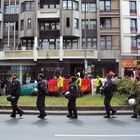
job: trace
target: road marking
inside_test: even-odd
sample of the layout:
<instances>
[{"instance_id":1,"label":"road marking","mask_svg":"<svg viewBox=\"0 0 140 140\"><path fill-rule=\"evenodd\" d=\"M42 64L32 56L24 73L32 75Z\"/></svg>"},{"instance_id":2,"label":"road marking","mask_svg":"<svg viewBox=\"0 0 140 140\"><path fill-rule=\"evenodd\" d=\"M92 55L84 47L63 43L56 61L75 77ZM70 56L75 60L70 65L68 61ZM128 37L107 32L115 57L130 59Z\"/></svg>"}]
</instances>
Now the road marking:
<instances>
[{"instance_id":1,"label":"road marking","mask_svg":"<svg viewBox=\"0 0 140 140\"><path fill-rule=\"evenodd\" d=\"M136 134L126 135L77 135L63 134L55 134L55 137L140 137L140 134Z\"/></svg>"}]
</instances>

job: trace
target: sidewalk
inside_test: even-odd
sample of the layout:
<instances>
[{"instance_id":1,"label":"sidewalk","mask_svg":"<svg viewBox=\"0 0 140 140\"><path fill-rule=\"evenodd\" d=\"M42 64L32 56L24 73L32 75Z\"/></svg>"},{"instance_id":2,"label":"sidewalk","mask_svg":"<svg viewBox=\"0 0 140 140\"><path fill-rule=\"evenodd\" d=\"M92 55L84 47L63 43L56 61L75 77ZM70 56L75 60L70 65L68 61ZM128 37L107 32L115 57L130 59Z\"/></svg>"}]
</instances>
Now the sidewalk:
<instances>
[{"instance_id":1,"label":"sidewalk","mask_svg":"<svg viewBox=\"0 0 140 140\"><path fill-rule=\"evenodd\" d=\"M77 107L78 113L80 115L103 115L105 114L105 110L103 106L85 106L81 107ZM66 106L46 106L46 111L48 115L66 115L68 113L67 108ZM132 114L132 110L130 106L114 106L114 107L117 111L117 113L115 114L122 115L128 115ZM37 106L19 106L24 110L25 114L30 115L37 115L39 112L36 107ZM1 104L0 109L0 114L10 114L11 112L11 106L2 106Z\"/></svg>"}]
</instances>

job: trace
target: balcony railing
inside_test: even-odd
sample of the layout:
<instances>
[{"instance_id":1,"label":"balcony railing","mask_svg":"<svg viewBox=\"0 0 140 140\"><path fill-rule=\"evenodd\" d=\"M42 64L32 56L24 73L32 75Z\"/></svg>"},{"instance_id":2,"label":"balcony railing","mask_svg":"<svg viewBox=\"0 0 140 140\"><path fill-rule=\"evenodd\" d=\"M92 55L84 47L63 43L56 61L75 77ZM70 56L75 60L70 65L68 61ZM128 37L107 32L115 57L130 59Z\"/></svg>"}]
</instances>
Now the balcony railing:
<instances>
[{"instance_id":1,"label":"balcony railing","mask_svg":"<svg viewBox=\"0 0 140 140\"><path fill-rule=\"evenodd\" d=\"M40 18L60 18L60 10L55 8L56 9L42 9L38 10L37 17Z\"/></svg>"},{"instance_id":2,"label":"balcony railing","mask_svg":"<svg viewBox=\"0 0 140 140\"><path fill-rule=\"evenodd\" d=\"M112 35L121 33L120 32L120 27L107 27L101 26L100 31L103 36L103 34L108 35L109 34L110 35L111 34Z\"/></svg>"},{"instance_id":3,"label":"balcony railing","mask_svg":"<svg viewBox=\"0 0 140 140\"><path fill-rule=\"evenodd\" d=\"M119 17L120 16L120 12L119 9L112 9L109 11L107 11L103 10L105 11L100 11L100 16L103 17Z\"/></svg>"}]
</instances>

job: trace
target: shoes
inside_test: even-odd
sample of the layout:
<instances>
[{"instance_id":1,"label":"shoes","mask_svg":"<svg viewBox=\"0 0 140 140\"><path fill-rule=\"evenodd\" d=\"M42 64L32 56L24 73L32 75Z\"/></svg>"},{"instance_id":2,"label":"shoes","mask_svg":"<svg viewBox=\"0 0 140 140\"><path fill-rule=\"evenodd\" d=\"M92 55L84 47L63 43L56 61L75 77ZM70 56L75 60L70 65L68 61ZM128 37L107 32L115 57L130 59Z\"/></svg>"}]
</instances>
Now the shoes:
<instances>
[{"instance_id":1,"label":"shoes","mask_svg":"<svg viewBox=\"0 0 140 140\"><path fill-rule=\"evenodd\" d=\"M133 115L133 116L130 117L132 118L137 118L137 115Z\"/></svg>"},{"instance_id":2,"label":"shoes","mask_svg":"<svg viewBox=\"0 0 140 140\"><path fill-rule=\"evenodd\" d=\"M112 110L112 115L116 114L117 111L115 109L113 112Z\"/></svg>"},{"instance_id":3,"label":"shoes","mask_svg":"<svg viewBox=\"0 0 140 140\"><path fill-rule=\"evenodd\" d=\"M16 115L12 114L9 116L12 118L16 118Z\"/></svg>"},{"instance_id":4,"label":"shoes","mask_svg":"<svg viewBox=\"0 0 140 140\"><path fill-rule=\"evenodd\" d=\"M109 115L105 115L104 118L110 118L110 116Z\"/></svg>"},{"instance_id":5,"label":"shoes","mask_svg":"<svg viewBox=\"0 0 140 140\"><path fill-rule=\"evenodd\" d=\"M72 118L72 115L68 115L65 117Z\"/></svg>"},{"instance_id":6,"label":"shoes","mask_svg":"<svg viewBox=\"0 0 140 140\"><path fill-rule=\"evenodd\" d=\"M73 116L70 118L76 119L79 117L77 116Z\"/></svg>"},{"instance_id":7,"label":"shoes","mask_svg":"<svg viewBox=\"0 0 140 140\"><path fill-rule=\"evenodd\" d=\"M22 117L24 113L23 111L22 114L21 112L19 116Z\"/></svg>"},{"instance_id":8,"label":"shoes","mask_svg":"<svg viewBox=\"0 0 140 140\"><path fill-rule=\"evenodd\" d=\"M37 116L38 118L43 119L48 115L46 114Z\"/></svg>"}]
</instances>

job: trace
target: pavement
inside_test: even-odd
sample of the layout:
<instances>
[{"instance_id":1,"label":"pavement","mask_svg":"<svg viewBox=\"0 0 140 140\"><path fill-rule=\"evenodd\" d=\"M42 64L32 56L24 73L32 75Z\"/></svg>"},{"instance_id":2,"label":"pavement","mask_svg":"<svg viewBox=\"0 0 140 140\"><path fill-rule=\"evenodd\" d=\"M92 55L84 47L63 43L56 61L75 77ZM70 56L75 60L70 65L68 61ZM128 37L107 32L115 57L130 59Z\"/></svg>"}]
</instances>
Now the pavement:
<instances>
[{"instance_id":1,"label":"pavement","mask_svg":"<svg viewBox=\"0 0 140 140\"><path fill-rule=\"evenodd\" d=\"M104 106L79 106L81 107L77 107L78 113L80 115L103 115L105 114L105 110ZM46 111L48 115L66 115L68 113L67 108L66 106L46 106ZM126 105L127 106L113 106L117 111L117 113L115 114L122 115L128 115L132 114L132 109L131 107ZM20 106L27 115L37 115L39 113L36 107L37 106ZM11 106L2 106L1 104L0 109L0 114L10 114L11 112Z\"/></svg>"}]
</instances>

